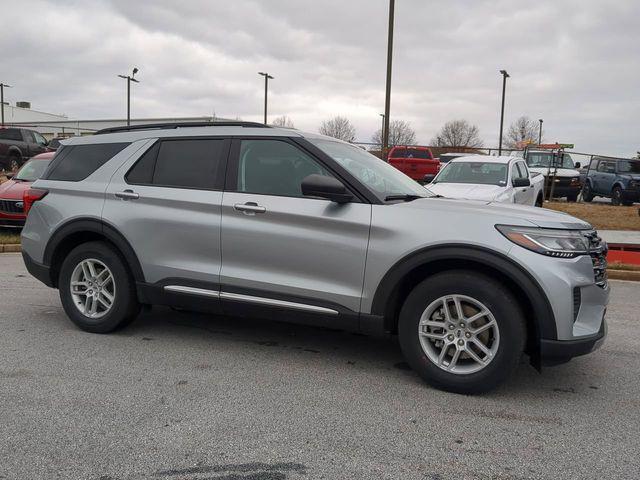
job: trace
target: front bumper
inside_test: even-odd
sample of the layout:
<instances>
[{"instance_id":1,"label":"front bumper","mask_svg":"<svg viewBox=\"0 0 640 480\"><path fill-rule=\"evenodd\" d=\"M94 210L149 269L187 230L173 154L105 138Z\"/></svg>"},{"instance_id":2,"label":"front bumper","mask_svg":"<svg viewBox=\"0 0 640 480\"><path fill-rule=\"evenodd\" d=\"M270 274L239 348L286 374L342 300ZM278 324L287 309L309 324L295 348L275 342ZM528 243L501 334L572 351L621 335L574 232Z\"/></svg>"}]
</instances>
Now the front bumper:
<instances>
[{"instance_id":1,"label":"front bumper","mask_svg":"<svg viewBox=\"0 0 640 480\"><path fill-rule=\"evenodd\" d=\"M588 354L598 349L604 342L607 332L607 327L605 318L603 316L600 329L596 334L573 340L554 340L542 339L540 343L540 357L543 365L550 365L563 363L574 357Z\"/></svg>"},{"instance_id":2,"label":"front bumper","mask_svg":"<svg viewBox=\"0 0 640 480\"><path fill-rule=\"evenodd\" d=\"M573 186L559 186L557 185L553 187L553 198L573 197L577 196L580 192L582 188L582 184L578 184ZM551 186L547 187L547 191L551 194Z\"/></svg>"}]
</instances>

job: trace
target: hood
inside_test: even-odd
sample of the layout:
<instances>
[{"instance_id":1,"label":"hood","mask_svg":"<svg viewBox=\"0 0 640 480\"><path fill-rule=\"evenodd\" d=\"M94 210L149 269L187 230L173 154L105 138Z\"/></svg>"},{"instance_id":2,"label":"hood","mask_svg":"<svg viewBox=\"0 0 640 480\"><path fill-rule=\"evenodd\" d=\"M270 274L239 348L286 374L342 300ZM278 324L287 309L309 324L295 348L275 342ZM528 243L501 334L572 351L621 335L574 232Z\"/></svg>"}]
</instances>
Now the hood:
<instances>
[{"instance_id":1,"label":"hood","mask_svg":"<svg viewBox=\"0 0 640 480\"><path fill-rule=\"evenodd\" d=\"M22 200L23 192L30 187L32 182L24 182L20 181L8 180L0 185L0 199Z\"/></svg>"},{"instance_id":2,"label":"hood","mask_svg":"<svg viewBox=\"0 0 640 480\"><path fill-rule=\"evenodd\" d=\"M443 183L428 184L427 187L433 193L449 198L458 199L483 200L491 201L495 199L497 195L498 195L504 191L504 187L496 185L471 184L457 183Z\"/></svg>"},{"instance_id":3,"label":"hood","mask_svg":"<svg viewBox=\"0 0 640 480\"><path fill-rule=\"evenodd\" d=\"M556 173L556 177L580 177L580 172L576 169L558 168ZM544 167L529 167L529 171L540 173L546 176L549 170L548 168ZM553 173L553 169L551 169L551 173Z\"/></svg>"},{"instance_id":4,"label":"hood","mask_svg":"<svg viewBox=\"0 0 640 480\"><path fill-rule=\"evenodd\" d=\"M402 208L415 209L417 215L421 215L416 211L424 211L426 216L431 211L437 210L454 220L457 216L460 221L464 221L464 217L472 217L476 219L484 217L492 224L505 224L527 226L535 226L543 228L570 229L589 229L593 228L589 223L565 213L542 208L522 205L482 201L448 199L444 198L424 198L397 205Z\"/></svg>"}]
</instances>

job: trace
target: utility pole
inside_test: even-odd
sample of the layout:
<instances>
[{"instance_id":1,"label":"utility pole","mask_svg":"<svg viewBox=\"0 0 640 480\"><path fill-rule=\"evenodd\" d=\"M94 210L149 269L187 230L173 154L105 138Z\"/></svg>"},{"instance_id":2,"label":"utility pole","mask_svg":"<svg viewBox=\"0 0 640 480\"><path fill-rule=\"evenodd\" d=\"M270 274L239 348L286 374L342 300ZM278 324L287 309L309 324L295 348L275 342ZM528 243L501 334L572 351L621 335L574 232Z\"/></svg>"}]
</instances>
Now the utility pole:
<instances>
[{"instance_id":1,"label":"utility pole","mask_svg":"<svg viewBox=\"0 0 640 480\"><path fill-rule=\"evenodd\" d=\"M0 84L0 107L1 115L0 126L4 127L5 123L4 114L4 89L5 87L10 88L12 88L12 86L7 84L1 83Z\"/></svg>"},{"instance_id":2,"label":"utility pole","mask_svg":"<svg viewBox=\"0 0 640 480\"><path fill-rule=\"evenodd\" d=\"M270 79L274 79L274 77L265 72L258 72L259 75L264 76L265 83L264 88L264 124L267 125L267 107L268 87L268 80Z\"/></svg>"},{"instance_id":3,"label":"utility pole","mask_svg":"<svg viewBox=\"0 0 640 480\"><path fill-rule=\"evenodd\" d=\"M542 131L543 119L539 119L539 139L538 144L539 146L542 142Z\"/></svg>"},{"instance_id":4,"label":"utility pole","mask_svg":"<svg viewBox=\"0 0 640 480\"><path fill-rule=\"evenodd\" d=\"M127 80L127 126L131 125L130 124L130 86L131 82L139 83L139 81L134 78L135 74L139 71L138 68L133 67L132 75L118 75L118 77L122 78Z\"/></svg>"},{"instance_id":5,"label":"utility pole","mask_svg":"<svg viewBox=\"0 0 640 480\"><path fill-rule=\"evenodd\" d=\"M380 113L382 114L378 114L382 117L381 136L381 139L380 137L381 143L381 150L383 145L383 140L385 124L385 117L386 117L384 113Z\"/></svg>"},{"instance_id":6,"label":"utility pole","mask_svg":"<svg viewBox=\"0 0 640 480\"><path fill-rule=\"evenodd\" d=\"M395 0L389 0L389 14L388 18L389 22L388 31L387 66L386 77L385 110L383 120L383 127L382 136L383 140L382 151L382 158L386 161L386 156L388 148L389 132L390 104L392 69L393 36Z\"/></svg>"},{"instance_id":7,"label":"utility pole","mask_svg":"<svg viewBox=\"0 0 640 480\"><path fill-rule=\"evenodd\" d=\"M501 75L502 73L503 79L502 95L501 108L500 129L499 138L499 148L498 155L500 156L502 152L503 131L504 115L505 100L506 80L509 76L506 70L500 70Z\"/></svg>"}]
</instances>

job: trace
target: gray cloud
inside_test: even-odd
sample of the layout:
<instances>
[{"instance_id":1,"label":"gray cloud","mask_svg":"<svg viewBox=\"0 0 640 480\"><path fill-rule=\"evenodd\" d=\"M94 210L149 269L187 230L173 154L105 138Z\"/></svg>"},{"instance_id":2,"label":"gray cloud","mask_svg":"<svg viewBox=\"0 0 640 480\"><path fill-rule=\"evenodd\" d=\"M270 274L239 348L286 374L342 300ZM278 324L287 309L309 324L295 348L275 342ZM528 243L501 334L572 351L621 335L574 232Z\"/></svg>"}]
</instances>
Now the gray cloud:
<instances>
[{"instance_id":1,"label":"gray cloud","mask_svg":"<svg viewBox=\"0 0 640 480\"><path fill-rule=\"evenodd\" d=\"M124 115L124 82L115 76L139 66L141 83L134 86L133 116L211 115L261 120L262 82L256 71L268 71L276 77L270 88L270 117L285 114L292 118L298 128L315 131L323 119L338 114L352 118L360 140L367 141L378 126L384 104L387 0L329 0L320 2L296 0L177 1L61 1L27 0L3 3L2 55L2 80L16 86L8 92L9 101L31 100L37 109L66 114L75 118L104 118ZM497 71L505 67L511 74L507 88L507 124L522 114L545 119L546 139L576 143L577 150L630 155L640 148L640 91L637 80L640 69L640 32L637 28L640 4L634 0L611 2L566 0L550 1L473 0L445 1L398 0L397 4L392 103L392 116L410 121L418 133L418 140L426 143L446 120L463 117L478 125L487 144L497 144L501 79Z\"/></svg>"}]
</instances>

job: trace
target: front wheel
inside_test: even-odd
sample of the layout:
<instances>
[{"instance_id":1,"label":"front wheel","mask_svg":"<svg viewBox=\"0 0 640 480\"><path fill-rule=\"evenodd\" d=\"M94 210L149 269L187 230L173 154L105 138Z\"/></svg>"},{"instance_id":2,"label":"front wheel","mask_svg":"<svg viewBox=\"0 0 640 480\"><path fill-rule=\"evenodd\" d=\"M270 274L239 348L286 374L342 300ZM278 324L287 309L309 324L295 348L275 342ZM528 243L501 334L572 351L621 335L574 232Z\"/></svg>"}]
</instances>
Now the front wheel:
<instances>
[{"instance_id":1,"label":"front wheel","mask_svg":"<svg viewBox=\"0 0 640 480\"><path fill-rule=\"evenodd\" d=\"M586 202L590 202L593 200L594 196L591 187L589 183L586 183L583 188L583 200Z\"/></svg>"},{"instance_id":2,"label":"front wheel","mask_svg":"<svg viewBox=\"0 0 640 480\"><path fill-rule=\"evenodd\" d=\"M535 206L538 207L543 207L543 195L541 194L539 194L535 202Z\"/></svg>"},{"instance_id":3,"label":"front wheel","mask_svg":"<svg viewBox=\"0 0 640 480\"><path fill-rule=\"evenodd\" d=\"M101 242L90 242L81 245L72 250L63 262L58 283L59 293L64 310L73 323L83 330L95 333L107 333L124 326L136 317L140 308L137 299L134 282L119 254L108 244Z\"/></svg>"},{"instance_id":4,"label":"front wheel","mask_svg":"<svg viewBox=\"0 0 640 480\"><path fill-rule=\"evenodd\" d=\"M399 327L399 339L404 356L413 369L430 385L443 390L465 394L481 393L492 389L507 379L516 367L524 349L526 333L524 318L519 305L508 290L500 283L487 276L471 271L451 271L433 275L417 285L407 298L400 312Z\"/></svg>"}]
</instances>

